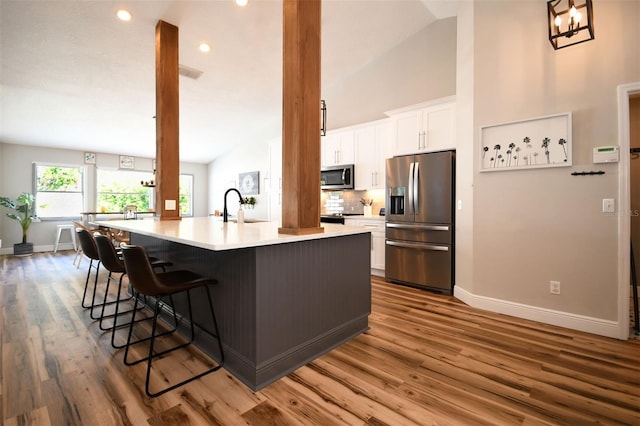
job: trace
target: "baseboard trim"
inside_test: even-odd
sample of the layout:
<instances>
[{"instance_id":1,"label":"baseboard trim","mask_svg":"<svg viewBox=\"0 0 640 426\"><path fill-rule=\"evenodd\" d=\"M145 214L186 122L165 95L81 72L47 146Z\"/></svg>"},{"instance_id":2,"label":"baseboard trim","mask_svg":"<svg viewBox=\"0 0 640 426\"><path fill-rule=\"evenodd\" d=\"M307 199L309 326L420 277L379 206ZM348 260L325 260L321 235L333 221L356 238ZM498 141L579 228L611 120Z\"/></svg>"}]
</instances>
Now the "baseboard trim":
<instances>
[{"instance_id":1,"label":"baseboard trim","mask_svg":"<svg viewBox=\"0 0 640 426\"><path fill-rule=\"evenodd\" d=\"M53 244L49 245L33 245L33 253L40 252L53 252L54 248ZM71 242L59 243L58 251L69 250L74 250L73 244ZM0 255L13 255L13 243L11 243L10 246L0 248Z\"/></svg>"},{"instance_id":2,"label":"baseboard trim","mask_svg":"<svg viewBox=\"0 0 640 426\"><path fill-rule=\"evenodd\" d=\"M508 301L473 294L458 286L454 286L454 297L473 307L529 320L537 321L543 323L618 339L624 339L619 332L620 327L617 321L608 320L580 315Z\"/></svg>"}]
</instances>

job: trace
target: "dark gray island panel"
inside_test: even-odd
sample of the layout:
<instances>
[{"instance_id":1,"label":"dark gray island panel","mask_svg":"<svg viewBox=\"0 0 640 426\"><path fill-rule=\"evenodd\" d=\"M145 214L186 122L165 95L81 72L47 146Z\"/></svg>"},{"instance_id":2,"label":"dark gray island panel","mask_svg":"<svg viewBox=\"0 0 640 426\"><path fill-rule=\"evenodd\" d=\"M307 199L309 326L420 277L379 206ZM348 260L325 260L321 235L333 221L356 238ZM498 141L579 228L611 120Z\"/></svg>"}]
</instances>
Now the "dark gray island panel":
<instances>
[{"instance_id":1,"label":"dark gray island panel","mask_svg":"<svg viewBox=\"0 0 640 426\"><path fill-rule=\"evenodd\" d=\"M259 389L367 330L371 304L370 269L371 236L365 233L222 251L214 251L143 235L132 233L132 243L145 246L149 253L170 260L179 268L186 268L217 279L219 283L212 291L226 357L225 368L254 390ZM199 333L196 344L215 359L219 358L213 342L203 333ZM210 320L203 300L197 300L194 307L196 311L195 322L206 325ZM177 301L178 307L185 301Z\"/></svg>"}]
</instances>

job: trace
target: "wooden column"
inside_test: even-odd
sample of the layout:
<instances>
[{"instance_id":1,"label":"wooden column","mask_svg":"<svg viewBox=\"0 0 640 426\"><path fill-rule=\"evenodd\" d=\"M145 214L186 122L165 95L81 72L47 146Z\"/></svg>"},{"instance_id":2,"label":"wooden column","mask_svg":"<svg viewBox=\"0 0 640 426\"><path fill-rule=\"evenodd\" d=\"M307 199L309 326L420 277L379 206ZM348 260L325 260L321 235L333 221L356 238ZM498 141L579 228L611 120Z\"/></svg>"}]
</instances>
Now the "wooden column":
<instances>
[{"instance_id":1,"label":"wooden column","mask_svg":"<svg viewBox=\"0 0 640 426\"><path fill-rule=\"evenodd\" d=\"M278 232L288 234L307 234L324 232L320 225L320 136L321 38L321 0L283 0L283 129L282 162L283 166L282 225Z\"/></svg>"},{"instance_id":2,"label":"wooden column","mask_svg":"<svg viewBox=\"0 0 640 426\"><path fill-rule=\"evenodd\" d=\"M156 202L155 208L161 220L180 219L179 200L179 66L178 27L163 21L158 21L156 28L156 128Z\"/></svg>"}]
</instances>

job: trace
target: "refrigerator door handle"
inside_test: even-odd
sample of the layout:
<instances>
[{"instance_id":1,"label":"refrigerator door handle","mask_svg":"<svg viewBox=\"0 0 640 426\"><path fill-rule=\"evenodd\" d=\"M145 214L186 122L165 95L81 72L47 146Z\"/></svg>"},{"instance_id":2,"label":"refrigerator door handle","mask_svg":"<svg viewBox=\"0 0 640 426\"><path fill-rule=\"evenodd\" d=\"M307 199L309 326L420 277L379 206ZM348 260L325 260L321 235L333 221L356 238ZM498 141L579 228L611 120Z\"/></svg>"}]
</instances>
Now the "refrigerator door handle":
<instances>
[{"instance_id":1,"label":"refrigerator door handle","mask_svg":"<svg viewBox=\"0 0 640 426\"><path fill-rule=\"evenodd\" d=\"M412 162L410 165L409 174L408 191L407 189L408 195L409 214L413 214L415 213L414 208L414 194L413 190L414 182L414 167L416 163Z\"/></svg>"},{"instance_id":2,"label":"refrigerator door handle","mask_svg":"<svg viewBox=\"0 0 640 426\"><path fill-rule=\"evenodd\" d=\"M439 231L449 231L450 227L447 225L427 225L409 224L387 223L386 226L388 228L407 229L416 230Z\"/></svg>"},{"instance_id":3,"label":"refrigerator door handle","mask_svg":"<svg viewBox=\"0 0 640 426\"><path fill-rule=\"evenodd\" d=\"M414 199L414 211L417 215L419 212L420 201L419 198L419 162L415 162L414 173L413 187Z\"/></svg>"},{"instance_id":4,"label":"refrigerator door handle","mask_svg":"<svg viewBox=\"0 0 640 426\"><path fill-rule=\"evenodd\" d=\"M449 251L449 247L441 245L434 245L419 243L402 242L386 240L386 245L405 248L414 249L428 250L435 251Z\"/></svg>"}]
</instances>

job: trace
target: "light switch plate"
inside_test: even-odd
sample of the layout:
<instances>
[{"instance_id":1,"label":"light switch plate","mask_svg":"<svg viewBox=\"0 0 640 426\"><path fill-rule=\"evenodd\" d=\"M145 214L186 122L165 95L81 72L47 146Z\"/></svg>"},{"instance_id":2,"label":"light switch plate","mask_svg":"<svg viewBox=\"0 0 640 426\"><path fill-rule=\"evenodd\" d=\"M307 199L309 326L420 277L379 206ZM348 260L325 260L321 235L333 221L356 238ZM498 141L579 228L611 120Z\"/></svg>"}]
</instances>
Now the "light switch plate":
<instances>
[{"instance_id":1,"label":"light switch plate","mask_svg":"<svg viewBox=\"0 0 640 426\"><path fill-rule=\"evenodd\" d=\"M170 210L176 210L176 200L165 200L165 210L169 211Z\"/></svg>"}]
</instances>

